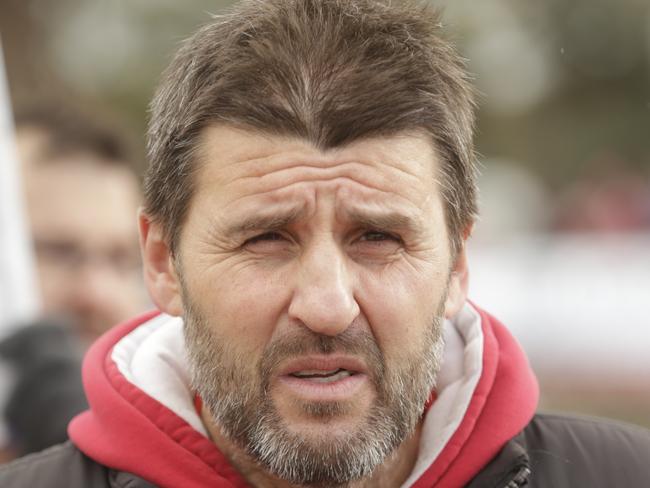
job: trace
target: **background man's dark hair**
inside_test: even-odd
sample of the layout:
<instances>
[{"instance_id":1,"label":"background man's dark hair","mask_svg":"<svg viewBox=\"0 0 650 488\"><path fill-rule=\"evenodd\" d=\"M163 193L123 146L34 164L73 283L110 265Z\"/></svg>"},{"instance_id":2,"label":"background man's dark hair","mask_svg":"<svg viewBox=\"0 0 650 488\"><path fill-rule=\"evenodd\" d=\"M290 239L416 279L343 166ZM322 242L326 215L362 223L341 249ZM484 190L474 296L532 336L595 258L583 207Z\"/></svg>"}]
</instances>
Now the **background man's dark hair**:
<instances>
[{"instance_id":1,"label":"background man's dark hair","mask_svg":"<svg viewBox=\"0 0 650 488\"><path fill-rule=\"evenodd\" d=\"M15 117L15 124L17 131L32 129L42 132L44 139L39 148L38 161L49 161L63 159L67 156L84 153L96 156L98 161L108 164L117 164L127 166L138 174L138 169L134 162L136 158L130 143L125 134L105 122L100 122L94 118L73 109L45 103L40 105L26 108L19 110Z\"/></svg>"},{"instance_id":2,"label":"background man's dark hair","mask_svg":"<svg viewBox=\"0 0 650 488\"><path fill-rule=\"evenodd\" d=\"M207 125L221 123L271 134L300 137L325 150L364 138L408 132L425 134L431 137L440 160L441 173L438 178L446 205L446 216L454 250L460 246L463 231L472 223L476 212L476 199L473 142L474 108L473 95L463 62L449 42L443 39L439 15L426 4L406 1L338 0L251 0L242 2L226 15L218 17L200 30L184 44L167 70L152 103L148 142L150 166L145 176L145 206L150 217L161 222L173 252L193 189L192 175L200 158L196 152L199 134Z\"/></svg>"}]
</instances>

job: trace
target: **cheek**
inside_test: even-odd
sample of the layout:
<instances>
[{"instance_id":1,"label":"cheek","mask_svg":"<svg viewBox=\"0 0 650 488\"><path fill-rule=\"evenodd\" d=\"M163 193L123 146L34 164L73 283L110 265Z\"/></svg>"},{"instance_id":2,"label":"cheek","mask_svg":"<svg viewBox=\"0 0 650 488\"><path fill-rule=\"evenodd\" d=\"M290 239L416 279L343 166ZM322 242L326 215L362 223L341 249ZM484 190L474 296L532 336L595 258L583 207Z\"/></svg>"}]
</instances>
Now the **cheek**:
<instances>
[{"instance_id":1,"label":"cheek","mask_svg":"<svg viewBox=\"0 0 650 488\"><path fill-rule=\"evenodd\" d=\"M438 314L445 297L446 276L430 266L416 268L408 266L399 268L387 269L379 275L365 274L360 281L361 286L358 296L359 304L380 347L386 356L408 357L415 344L421 344L424 336L431 326L433 318Z\"/></svg>"},{"instance_id":2,"label":"cheek","mask_svg":"<svg viewBox=\"0 0 650 488\"><path fill-rule=\"evenodd\" d=\"M194 284L186 283L193 302L201 311L219 338L229 343L229 347L233 347L242 352L252 352L261 350L269 342L286 307L286 286L282 286L283 281L281 273L268 273L252 267L225 267L217 266L204 271L200 276L196 276Z\"/></svg>"},{"instance_id":3,"label":"cheek","mask_svg":"<svg viewBox=\"0 0 650 488\"><path fill-rule=\"evenodd\" d=\"M66 283L58 277L56 272L46 265L38 261L37 262L38 281L43 301L47 304L50 301L55 297L63 294L62 290L66 287L62 284ZM57 287L57 282L59 283Z\"/></svg>"}]
</instances>

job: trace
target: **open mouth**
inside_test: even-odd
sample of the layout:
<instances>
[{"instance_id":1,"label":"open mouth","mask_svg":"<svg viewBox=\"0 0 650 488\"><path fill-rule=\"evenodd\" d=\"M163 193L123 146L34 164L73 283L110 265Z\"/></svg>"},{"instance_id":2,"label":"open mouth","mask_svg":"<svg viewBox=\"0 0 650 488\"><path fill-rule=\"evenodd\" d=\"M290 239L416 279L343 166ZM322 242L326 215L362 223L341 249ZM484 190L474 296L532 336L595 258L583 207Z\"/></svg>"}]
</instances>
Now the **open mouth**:
<instances>
[{"instance_id":1,"label":"open mouth","mask_svg":"<svg viewBox=\"0 0 650 488\"><path fill-rule=\"evenodd\" d=\"M349 377L355 374L354 372L341 368L329 370L330 371L318 370L301 370L290 374L290 376L304 380L306 380L317 383L332 383Z\"/></svg>"},{"instance_id":2,"label":"open mouth","mask_svg":"<svg viewBox=\"0 0 650 488\"><path fill-rule=\"evenodd\" d=\"M369 378L367 365L359 358L340 354L336 355L314 355L290 359L278 372L277 378L284 394L299 398L303 401L315 401L319 402L338 401L350 401L358 397L365 387L369 387Z\"/></svg>"}]
</instances>

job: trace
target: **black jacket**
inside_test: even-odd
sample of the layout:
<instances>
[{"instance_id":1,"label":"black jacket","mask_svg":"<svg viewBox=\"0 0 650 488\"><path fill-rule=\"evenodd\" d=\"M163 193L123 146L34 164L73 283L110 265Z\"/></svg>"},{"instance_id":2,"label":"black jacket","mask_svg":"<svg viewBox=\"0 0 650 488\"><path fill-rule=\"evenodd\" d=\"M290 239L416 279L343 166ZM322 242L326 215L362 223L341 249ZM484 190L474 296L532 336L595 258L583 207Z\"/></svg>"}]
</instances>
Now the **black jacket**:
<instances>
[{"instance_id":1,"label":"black jacket","mask_svg":"<svg viewBox=\"0 0 650 488\"><path fill-rule=\"evenodd\" d=\"M508 442L496 457L469 483L468 488L589 488L650 487L650 431L640 427L599 419L542 414L538 414L521 433ZM130 473L116 471L100 465L80 452L72 443L68 442L40 453L28 456L0 468L0 488L150 488L154 485Z\"/></svg>"},{"instance_id":2,"label":"black jacket","mask_svg":"<svg viewBox=\"0 0 650 488\"><path fill-rule=\"evenodd\" d=\"M0 361L9 368L12 373L13 387L9 392L5 411L1 412L11 435L11 448L21 455L39 451L68 440L67 425L73 417L88 407L81 381L81 346L69 327L62 323L44 320L20 328L14 333L0 342Z\"/></svg>"}]
</instances>

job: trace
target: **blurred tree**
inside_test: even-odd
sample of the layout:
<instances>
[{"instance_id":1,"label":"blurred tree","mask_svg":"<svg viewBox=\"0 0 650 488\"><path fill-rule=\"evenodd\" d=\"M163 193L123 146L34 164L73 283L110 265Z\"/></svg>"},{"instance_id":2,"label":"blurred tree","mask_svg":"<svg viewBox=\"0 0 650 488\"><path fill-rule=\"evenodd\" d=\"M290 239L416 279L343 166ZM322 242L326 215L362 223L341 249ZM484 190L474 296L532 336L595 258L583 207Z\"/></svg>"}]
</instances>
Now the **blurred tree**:
<instances>
[{"instance_id":1,"label":"blurred tree","mask_svg":"<svg viewBox=\"0 0 650 488\"><path fill-rule=\"evenodd\" d=\"M518 162L542 177L552 190L560 190L588 172L590 163L601 154L611 153L640 170L650 171L650 139L647 134L650 123L650 3L646 0L592 0L529 2L514 0L441 0L434 2L445 9L450 33L459 40L459 46L467 55L482 95L477 144L480 153L488 159L499 158ZM12 98L16 107L36 98L63 97L102 112L109 108L123 117L141 141L146 122L144 114L158 77L180 41L201 24L233 2L226 0L193 0L186 2L140 0L106 2L99 0L61 0L55 3L42 0L5 0L0 3L0 28L4 39Z\"/></svg>"},{"instance_id":2,"label":"blurred tree","mask_svg":"<svg viewBox=\"0 0 650 488\"><path fill-rule=\"evenodd\" d=\"M60 96L67 91L65 83L57 76L56 72L52 67L50 58L46 47L50 39L50 33L40 21L44 18L48 18L52 10L64 6L69 0L62 0L58 3L33 0L29 1L17 0L3 0L0 4L0 34L2 38L7 74L11 96L14 106L26 103L36 98Z\"/></svg>"}]
</instances>

